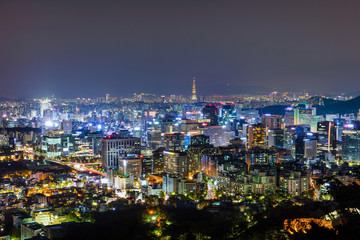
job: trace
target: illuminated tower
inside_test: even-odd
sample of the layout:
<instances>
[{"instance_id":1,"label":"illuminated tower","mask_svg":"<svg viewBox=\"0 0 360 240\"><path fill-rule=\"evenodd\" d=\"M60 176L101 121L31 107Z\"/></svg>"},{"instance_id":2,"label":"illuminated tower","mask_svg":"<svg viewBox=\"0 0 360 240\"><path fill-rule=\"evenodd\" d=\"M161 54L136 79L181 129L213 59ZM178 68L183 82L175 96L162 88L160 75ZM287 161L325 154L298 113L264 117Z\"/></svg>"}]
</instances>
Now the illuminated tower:
<instances>
[{"instance_id":1,"label":"illuminated tower","mask_svg":"<svg viewBox=\"0 0 360 240\"><path fill-rule=\"evenodd\" d=\"M318 122L317 128L318 138L317 146L318 154L329 152L336 150L336 123L335 123L331 121L324 121L322 122Z\"/></svg>"},{"instance_id":2,"label":"illuminated tower","mask_svg":"<svg viewBox=\"0 0 360 240\"><path fill-rule=\"evenodd\" d=\"M192 95L191 100L196 102L197 100L196 92L196 88L195 77L193 78L193 82Z\"/></svg>"}]
</instances>

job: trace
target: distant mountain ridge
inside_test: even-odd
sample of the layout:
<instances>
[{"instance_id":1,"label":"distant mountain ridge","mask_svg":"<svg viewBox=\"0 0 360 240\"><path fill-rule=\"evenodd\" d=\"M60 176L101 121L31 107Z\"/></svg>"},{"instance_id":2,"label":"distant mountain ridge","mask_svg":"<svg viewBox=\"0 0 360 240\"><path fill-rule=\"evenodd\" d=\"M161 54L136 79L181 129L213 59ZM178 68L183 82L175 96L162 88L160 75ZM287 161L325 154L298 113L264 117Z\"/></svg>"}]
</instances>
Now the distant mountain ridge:
<instances>
[{"instance_id":1,"label":"distant mountain ridge","mask_svg":"<svg viewBox=\"0 0 360 240\"><path fill-rule=\"evenodd\" d=\"M354 113L356 116L359 111L360 107L360 96L346 101L335 100L330 98L324 98L316 96L309 99L309 103L310 101L316 109L316 114L319 115L331 114L335 114L339 113L341 115ZM260 115L264 114L285 115L285 109L289 105L273 105L262 108L258 108ZM319 102L323 102L323 105L319 105Z\"/></svg>"},{"instance_id":2,"label":"distant mountain ridge","mask_svg":"<svg viewBox=\"0 0 360 240\"><path fill-rule=\"evenodd\" d=\"M317 111L317 115L334 114L338 113L343 115L344 114L349 114L353 113L356 114L359 112L360 106L360 96L357 97L346 101L342 101L330 99L323 99L324 103L324 105L314 105L315 108L316 106Z\"/></svg>"}]
</instances>

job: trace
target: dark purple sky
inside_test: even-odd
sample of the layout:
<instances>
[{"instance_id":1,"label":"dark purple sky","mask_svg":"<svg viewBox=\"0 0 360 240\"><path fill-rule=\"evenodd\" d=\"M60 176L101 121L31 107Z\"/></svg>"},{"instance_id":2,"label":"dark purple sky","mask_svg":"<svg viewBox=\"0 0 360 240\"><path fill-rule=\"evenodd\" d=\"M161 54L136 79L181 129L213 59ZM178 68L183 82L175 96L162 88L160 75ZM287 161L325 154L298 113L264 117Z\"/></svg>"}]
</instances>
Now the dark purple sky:
<instances>
[{"instance_id":1,"label":"dark purple sky","mask_svg":"<svg viewBox=\"0 0 360 240\"><path fill-rule=\"evenodd\" d=\"M30 97L52 95L63 97L103 96L106 92L114 96L130 96L135 92L152 92L162 94L177 94L190 95L193 75L198 77L198 94L232 94L266 92L273 90L311 90L317 92L348 92L360 90L360 1L307 1L303 0L289 1L250 0L246 1L200 1L170 0L122 1L60 0L26 1L1 0L0 5L0 96Z\"/></svg>"}]
</instances>

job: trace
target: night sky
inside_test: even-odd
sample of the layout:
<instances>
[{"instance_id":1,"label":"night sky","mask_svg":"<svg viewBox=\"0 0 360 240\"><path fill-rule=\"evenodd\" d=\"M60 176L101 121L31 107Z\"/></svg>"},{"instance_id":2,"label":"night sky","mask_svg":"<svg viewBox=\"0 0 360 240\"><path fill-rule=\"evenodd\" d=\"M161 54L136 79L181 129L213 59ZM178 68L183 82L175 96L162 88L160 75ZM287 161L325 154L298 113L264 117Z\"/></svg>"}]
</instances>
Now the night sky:
<instances>
[{"instance_id":1,"label":"night sky","mask_svg":"<svg viewBox=\"0 0 360 240\"><path fill-rule=\"evenodd\" d=\"M42 97L54 94L59 97L97 97L109 93L113 96L130 96L134 93L149 92L160 94L177 94L190 95L193 75L197 76L198 93L204 95L219 94L267 93L271 91L307 91L320 93L341 92L352 92L360 90L360 1L306 1L302 0L290 1L251 0L247 1L195 1L173 0L159 1L154 0L138 1L134 0L124 1L59 0L29 1L0 0L0 96L11 97Z\"/></svg>"}]
</instances>

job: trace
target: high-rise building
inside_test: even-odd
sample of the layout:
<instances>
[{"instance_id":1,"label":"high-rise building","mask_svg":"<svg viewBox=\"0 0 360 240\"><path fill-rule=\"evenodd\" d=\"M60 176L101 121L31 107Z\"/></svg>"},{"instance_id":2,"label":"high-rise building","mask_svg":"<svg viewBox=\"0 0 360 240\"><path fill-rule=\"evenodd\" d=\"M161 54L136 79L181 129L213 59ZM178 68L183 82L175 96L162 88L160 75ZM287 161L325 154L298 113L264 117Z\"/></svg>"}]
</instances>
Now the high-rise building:
<instances>
[{"instance_id":1,"label":"high-rise building","mask_svg":"<svg viewBox=\"0 0 360 240\"><path fill-rule=\"evenodd\" d=\"M318 141L317 146L318 152L319 154L336 150L336 124L333 122L328 121L318 122L317 132L318 134Z\"/></svg>"},{"instance_id":2,"label":"high-rise building","mask_svg":"<svg viewBox=\"0 0 360 240\"><path fill-rule=\"evenodd\" d=\"M190 145L209 145L210 143L210 137L205 135L194 135L196 136L191 136L190 143Z\"/></svg>"},{"instance_id":3,"label":"high-rise building","mask_svg":"<svg viewBox=\"0 0 360 240\"><path fill-rule=\"evenodd\" d=\"M210 104L209 105L205 105L202 111L204 120L205 119L210 119L210 123L209 124L210 126L214 126L218 125L218 109L216 105Z\"/></svg>"},{"instance_id":4,"label":"high-rise building","mask_svg":"<svg viewBox=\"0 0 360 240\"><path fill-rule=\"evenodd\" d=\"M300 160L304 158L305 150L304 136L299 136L295 138L295 158L296 160Z\"/></svg>"},{"instance_id":5,"label":"high-rise building","mask_svg":"<svg viewBox=\"0 0 360 240\"><path fill-rule=\"evenodd\" d=\"M106 103L110 103L110 94L106 94L105 101Z\"/></svg>"},{"instance_id":6,"label":"high-rise building","mask_svg":"<svg viewBox=\"0 0 360 240\"><path fill-rule=\"evenodd\" d=\"M342 135L344 128L346 124L345 123L345 119L339 118L341 119L334 119L335 124L336 122L337 134L337 139L338 141L342 141Z\"/></svg>"},{"instance_id":7,"label":"high-rise building","mask_svg":"<svg viewBox=\"0 0 360 240\"><path fill-rule=\"evenodd\" d=\"M313 116L316 115L316 108L309 107L308 105L301 104L295 108L294 109L294 125L311 125Z\"/></svg>"},{"instance_id":8,"label":"high-rise building","mask_svg":"<svg viewBox=\"0 0 360 240\"><path fill-rule=\"evenodd\" d=\"M148 131L147 138L148 144L151 148L156 149L160 147L163 139L161 135L161 131L160 130L156 130L153 129L149 130Z\"/></svg>"},{"instance_id":9,"label":"high-rise building","mask_svg":"<svg viewBox=\"0 0 360 240\"><path fill-rule=\"evenodd\" d=\"M164 171L167 173L175 174L180 176L187 177L188 175L188 161L186 152L180 152L164 151Z\"/></svg>"},{"instance_id":10,"label":"high-rise building","mask_svg":"<svg viewBox=\"0 0 360 240\"><path fill-rule=\"evenodd\" d=\"M171 117L165 117L167 118L163 118L160 123L161 125L161 133L170 133L170 134L174 132L175 128L175 123L176 125L175 119Z\"/></svg>"},{"instance_id":11,"label":"high-rise building","mask_svg":"<svg viewBox=\"0 0 360 240\"><path fill-rule=\"evenodd\" d=\"M257 122L258 117L259 119L259 111L255 109L236 109L237 115L236 119L244 119L247 123L252 124L258 123Z\"/></svg>"},{"instance_id":12,"label":"high-rise building","mask_svg":"<svg viewBox=\"0 0 360 240\"><path fill-rule=\"evenodd\" d=\"M45 152L48 157L58 157L62 155L61 140L61 136L43 136L42 140L42 144L41 148L43 152Z\"/></svg>"},{"instance_id":13,"label":"high-rise building","mask_svg":"<svg viewBox=\"0 0 360 240\"><path fill-rule=\"evenodd\" d=\"M153 160L151 156L147 156L147 157L140 155L140 159L142 160L141 163L141 173L142 175L147 174L151 174L153 171Z\"/></svg>"},{"instance_id":14,"label":"high-rise building","mask_svg":"<svg viewBox=\"0 0 360 240\"><path fill-rule=\"evenodd\" d=\"M294 108L292 107L288 107L285 109L284 122L285 127L290 126L296 125L293 123L295 123L294 118Z\"/></svg>"},{"instance_id":15,"label":"high-rise building","mask_svg":"<svg viewBox=\"0 0 360 240\"><path fill-rule=\"evenodd\" d=\"M160 174L164 172L164 148L161 147L155 151L154 150L152 161L153 159L153 173L156 174Z\"/></svg>"},{"instance_id":16,"label":"high-rise building","mask_svg":"<svg viewBox=\"0 0 360 240\"><path fill-rule=\"evenodd\" d=\"M206 119L193 120L189 120L183 119L181 122L180 131L186 134L195 135L199 134L199 130L200 126L208 124L210 120Z\"/></svg>"},{"instance_id":17,"label":"high-rise building","mask_svg":"<svg viewBox=\"0 0 360 240\"><path fill-rule=\"evenodd\" d=\"M282 188L286 190L290 195L294 195L298 196L303 192L308 191L310 187L310 176L309 172L304 171L302 172L294 171L281 175L280 182L280 188Z\"/></svg>"},{"instance_id":18,"label":"high-rise building","mask_svg":"<svg viewBox=\"0 0 360 240\"><path fill-rule=\"evenodd\" d=\"M191 137L191 145L189 146L188 151L187 150L188 155L189 175L193 175L198 172L202 171L201 162L202 156L206 154L211 155L215 154L216 150L211 144L210 146L210 140L209 136L202 135L199 135Z\"/></svg>"},{"instance_id":19,"label":"high-rise building","mask_svg":"<svg viewBox=\"0 0 360 240\"><path fill-rule=\"evenodd\" d=\"M138 177L142 174L142 158L140 157L127 157L125 158L119 158L118 163L119 172L121 175L130 176L132 175Z\"/></svg>"},{"instance_id":20,"label":"high-rise building","mask_svg":"<svg viewBox=\"0 0 360 240\"><path fill-rule=\"evenodd\" d=\"M280 128L275 128L277 129L272 129L268 130L268 145L269 147L282 148L284 147L284 130Z\"/></svg>"},{"instance_id":21,"label":"high-rise building","mask_svg":"<svg viewBox=\"0 0 360 240\"><path fill-rule=\"evenodd\" d=\"M196 81L195 83L196 80L194 76L193 80L192 95L191 100L195 102L197 101L196 90Z\"/></svg>"},{"instance_id":22,"label":"high-rise building","mask_svg":"<svg viewBox=\"0 0 360 240\"><path fill-rule=\"evenodd\" d=\"M108 168L114 168L118 167L118 162L120 157L124 156L125 157L129 155L130 154L140 154L140 139L138 138L134 138L126 137L124 138L113 135L102 139L102 149L101 153L102 157L102 166Z\"/></svg>"},{"instance_id":23,"label":"high-rise building","mask_svg":"<svg viewBox=\"0 0 360 240\"><path fill-rule=\"evenodd\" d=\"M73 136L69 135L65 136L66 135L51 135L49 136L43 136L42 139L42 143L41 148L48 157L58 157L63 155L66 156L75 151L75 139Z\"/></svg>"},{"instance_id":24,"label":"high-rise building","mask_svg":"<svg viewBox=\"0 0 360 240\"><path fill-rule=\"evenodd\" d=\"M220 116L220 125L225 125L229 130L231 127L234 123L234 121L237 117L236 110L233 104L227 104L221 107Z\"/></svg>"},{"instance_id":25,"label":"high-rise building","mask_svg":"<svg viewBox=\"0 0 360 240\"><path fill-rule=\"evenodd\" d=\"M185 148L185 138L184 134L180 133L175 133L173 134L165 134L164 137L164 144L165 150L172 151L183 151Z\"/></svg>"},{"instance_id":26,"label":"high-rise building","mask_svg":"<svg viewBox=\"0 0 360 240\"><path fill-rule=\"evenodd\" d=\"M168 174L163 176L163 188L162 188L165 193L169 194L174 193L178 193L179 183L181 181L178 177L173 175Z\"/></svg>"},{"instance_id":27,"label":"high-rise building","mask_svg":"<svg viewBox=\"0 0 360 240\"><path fill-rule=\"evenodd\" d=\"M310 131L312 132L316 132L317 130L317 126L318 122L324 121L324 119L322 115L314 115L313 117L312 115L311 126L310 124L311 128Z\"/></svg>"},{"instance_id":28,"label":"high-rise building","mask_svg":"<svg viewBox=\"0 0 360 240\"><path fill-rule=\"evenodd\" d=\"M299 137L303 137L304 135L305 134L310 131L310 127L307 125L299 125L295 126L289 126L285 127L284 132L284 148L291 151L294 156L296 153L296 139Z\"/></svg>"},{"instance_id":29,"label":"high-rise building","mask_svg":"<svg viewBox=\"0 0 360 240\"><path fill-rule=\"evenodd\" d=\"M355 123L350 123L352 124L345 124L344 127L342 139L342 159L346 161L360 161L360 125Z\"/></svg>"},{"instance_id":30,"label":"high-rise building","mask_svg":"<svg viewBox=\"0 0 360 240\"><path fill-rule=\"evenodd\" d=\"M304 139L304 158L309 159L313 159L316 157L317 153L317 142L315 134L309 133L308 133L306 137Z\"/></svg>"},{"instance_id":31,"label":"high-rise building","mask_svg":"<svg viewBox=\"0 0 360 240\"><path fill-rule=\"evenodd\" d=\"M249 125L247 129L247 137L248 149L252 149L258 147L262 148L265 147L265 142L266 144L265 137L266 139L265 126L262 124L255 124L253 125Z\"/></svg>"},{"instance_id":32,"label":"high-rise building","mask_svg":"<svg viewBox=\"0 0 360 240\"><path fill-rule=\"evenodd\" d=\"M262 114L262 119L261 123L264 124L267 129L277 129L281 128L281 125L282 117L279 115L264 114L263 116Z\"/></svg>"},{"instance_id":33,"label":"high-rise building","mask_svg":"<svg viewBox=\"0 0 360 240\"><path fill-rule=\"evenodd\" d=\"M200 129L201 134L203 134L210 137L210 144L214 145L215 147L224 146L228 145L230 141L230 133L227 131L226 130L225 126L205 126L204 128Z\"/></svg>"}]
</instances>

